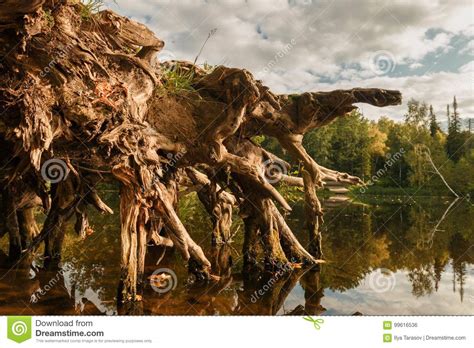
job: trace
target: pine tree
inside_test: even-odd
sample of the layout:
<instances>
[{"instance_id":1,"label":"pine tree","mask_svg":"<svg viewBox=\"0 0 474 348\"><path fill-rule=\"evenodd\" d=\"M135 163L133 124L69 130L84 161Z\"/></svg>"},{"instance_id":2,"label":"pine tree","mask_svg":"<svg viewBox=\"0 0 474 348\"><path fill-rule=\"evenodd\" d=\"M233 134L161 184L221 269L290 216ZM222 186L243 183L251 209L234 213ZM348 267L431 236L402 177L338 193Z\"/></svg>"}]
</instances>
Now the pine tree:
<instances>
[{"instance_id":1,"label":"pine tree","mask_svg":"<svg viewBox=\"0 0 474 348\"><path fill-rule=\"evenodd\" d=\"M449 158L455 162L457 162L464 153L465 152L464 145L464 139L465 137L463 133L461 133L461 127L460 118L459 114L457 110L458 107L456 98L454 95L453 104L453 111L451 115L449 113L449 104L448 107L448 120L449 124L448 129L448 134L446 144L446 151Z\"/></svg>"},{"instance_id":2,"label":"pine tree","mask_svg":"<svg viewBox=\"0 0 474 348\"><path fill-rule=\"evenodd\" d=\"M450 106L451 105L447 104L447 125L448 133L450 128L451 127L450 112Z\"/></svg>"},{"instance_id":3,"label":"pine tree","mask_svg":"<svg viewBox=\"0 0 474 348\"><path fill-rule=\"evenodd\" d=\"M461 124L459 114L457 110L457 101L455 96L454 95L453 104L453 109L452 122L453 132L458 133L460 132L461 128Z\"/></svg>"},{"instance_id":4,"label":"pine tree","mask_svg":"<svg viewBox=\"0 0 474 348\"><path fill-rule=\"evenodd\" d=\"M429 110L430 128L430 133L433 138L440 129L436 119L436 115L434 114L432 105L430 105Z\"/></svg>"}]
</instances>

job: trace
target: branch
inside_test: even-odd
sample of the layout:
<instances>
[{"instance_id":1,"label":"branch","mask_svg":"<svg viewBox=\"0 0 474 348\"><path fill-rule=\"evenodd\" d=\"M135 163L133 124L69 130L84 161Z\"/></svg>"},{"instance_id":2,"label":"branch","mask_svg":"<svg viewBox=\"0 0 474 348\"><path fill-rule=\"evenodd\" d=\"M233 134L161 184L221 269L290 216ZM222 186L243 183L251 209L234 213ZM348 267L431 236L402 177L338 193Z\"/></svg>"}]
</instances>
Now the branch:
<instances>
[{"instance_id":1,"label":"branch","mask_svg":"<svg viewBox=\"0 0 474 348\"><path fill-rule=\"evenodd\" d=\"M434 163L430 154L430 151L428 147L424 146L425 154L427 157L430 163L435 171L441 179L447 188L452 192L455 197L459 198L459 195L451 188L447 182L444 177L438 169Z\"/></svg>"}]
</instances>

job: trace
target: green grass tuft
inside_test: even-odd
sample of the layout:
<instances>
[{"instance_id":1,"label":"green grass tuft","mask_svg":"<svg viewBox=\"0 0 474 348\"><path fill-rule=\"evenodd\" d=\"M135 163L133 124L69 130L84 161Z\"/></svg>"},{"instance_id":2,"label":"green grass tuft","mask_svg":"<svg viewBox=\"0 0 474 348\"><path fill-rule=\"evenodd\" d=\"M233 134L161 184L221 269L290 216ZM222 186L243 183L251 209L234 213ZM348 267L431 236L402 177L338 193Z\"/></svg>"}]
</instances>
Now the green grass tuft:
<instances>
[{"instance_id":1,"label":"green grass tuft","mask_svg":"<svg viewBox=\"0 0 474 348\"><path fill-rule=\"evenodd\" d=\"M90 19L99 12L101 11L105 4L104 5L104 0L81 0L82 5L80 14L82 19L84 20L88 20Z\"/></svg>"},{"instance_id":2,"label":"green grass tuft","mask_svg":"<svg viewBox=\"0 0 474 348\"><path fill-rule=\"evenodd\" d=\"M194 92L195 90L192 84L194 77L194 71L187 71L183 69L178 65L177 65L172 68L164 71L162 77L162 85L159 89L159 94L165 94L169 95L180 96L189 92Z\"/></svg>"},{"instance_id":3,"label":"green grass tuft","mask_svg":"<svg viewBox=\"0 0 474 348\"><path fill-rule=\"evenodd\" d=\"M218 65L212 65L206 62L205 62L202 67L203 70L208 74L212 73L213 71L217 66Z\"/></svg>"}]
</instances>

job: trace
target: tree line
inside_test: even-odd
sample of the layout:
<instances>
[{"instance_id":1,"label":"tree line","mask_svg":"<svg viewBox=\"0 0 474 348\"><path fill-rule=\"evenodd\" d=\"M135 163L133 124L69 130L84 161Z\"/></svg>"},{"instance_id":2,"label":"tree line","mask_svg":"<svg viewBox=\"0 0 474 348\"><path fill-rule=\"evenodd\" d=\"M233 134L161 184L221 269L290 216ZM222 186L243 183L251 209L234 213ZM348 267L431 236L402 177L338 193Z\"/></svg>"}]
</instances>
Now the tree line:
<instances>
[{"instance_id":1,"label":"tree line","mask_svg":"<svg viewBox=\"0 0 474 348\"><path fill-rule=\"evenodd\" d=\"M450 189L461 196L474 195L474 139L471 127L464 129L455 96L452 103L447 105L446 112L447 127L441 127L437 116L434 112L432 106L414 99L408 100L406 113L402 122L397 122L383 115L376 121L367 120L359 110L355 110L346 117L336 119L333 123L305 134L304 145L309 153L319 164L359 176L366 182L370 182L371 186L365 191L370 193L423 194L441 195L450 194ZM263 146L285 159L289 159L287 155L281 151L276 141L271 138L259 139Z\"/></svg>"}]
</instances>

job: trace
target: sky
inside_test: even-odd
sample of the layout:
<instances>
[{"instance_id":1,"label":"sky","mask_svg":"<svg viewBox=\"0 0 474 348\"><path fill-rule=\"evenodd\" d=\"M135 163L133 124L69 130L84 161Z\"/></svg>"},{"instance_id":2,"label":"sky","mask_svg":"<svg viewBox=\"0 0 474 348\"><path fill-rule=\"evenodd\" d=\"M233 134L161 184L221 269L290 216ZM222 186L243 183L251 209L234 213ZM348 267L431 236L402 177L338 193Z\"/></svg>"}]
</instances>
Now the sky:
<instances>
[{"instance_id":1,"label":"sky","mask_svg":"<svg viewBox=\"0 0 474 348\"><path fill-rule=\"evenodd\" d=\"M306 91L324 91L341 88L370 87L401 90L404 105L381 108L360 104L361 111L370 119L376 119L383 115L401 121L406 111L406 103L411 97L432 105L439 121L446 121L446 106L456 94L461 118L474 118L474 0L255 0L115 0L106 1L107 8L145 24L161 39L165 41L165 47L158 57L162 61L172 59L193 61L212 29L217 29L207 42L197 62L246 68L276 93L300 93Z\"/></svg>"}]
</instances>

